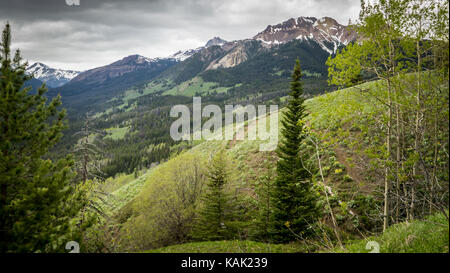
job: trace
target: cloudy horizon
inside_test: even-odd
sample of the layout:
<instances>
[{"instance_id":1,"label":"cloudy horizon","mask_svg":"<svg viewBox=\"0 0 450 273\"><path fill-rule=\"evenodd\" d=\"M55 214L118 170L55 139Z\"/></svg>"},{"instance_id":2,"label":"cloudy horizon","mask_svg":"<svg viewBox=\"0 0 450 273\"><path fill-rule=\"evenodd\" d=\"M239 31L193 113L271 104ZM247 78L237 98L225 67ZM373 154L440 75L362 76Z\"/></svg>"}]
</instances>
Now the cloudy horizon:
<instances>
[{"instance_id":1,"label":"cloudy horizon","mask_svg":"<svg viewBox=\"0 0 450 273\"><path fill-rule=\"evenodd\" d=\"M360 0L315 0L240 1L236 0L224 1L190 0L180 1L176 0L130 1L108 0L80 0L80 6L68 6L65 0L44 0L40 1L24 0L0 0L0 22L2 26L9 20L12 28L12 48L20 48L23 58L32 63L41 62L55 68L75 70L85 70L108 64L133 54L137 54L152 58L168 56L180 50L185 50L202 46L211 38L217 36L229 41L250 38L267 27L299 16L311 16L319 18L326 16L332 17L342 24L347 25L349 19L357 19L360 6Z\"/></svg>"}]
</instances>

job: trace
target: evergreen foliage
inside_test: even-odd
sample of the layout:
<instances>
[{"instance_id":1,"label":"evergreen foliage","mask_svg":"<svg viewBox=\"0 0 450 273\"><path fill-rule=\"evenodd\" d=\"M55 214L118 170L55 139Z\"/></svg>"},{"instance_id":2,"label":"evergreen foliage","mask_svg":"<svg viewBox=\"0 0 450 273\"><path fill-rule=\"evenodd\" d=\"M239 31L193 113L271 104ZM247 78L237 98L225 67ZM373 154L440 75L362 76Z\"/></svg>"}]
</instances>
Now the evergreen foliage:
<instances>
[{"instance_id":1,"label":"evergreen foliage","mask_svg":"<svg viewBox=\"0 0 450 273\"><path fill-rule=\"evenodd\" d=\"M292 76L290 99L284 117L281 122L283 126L281 130L282 136L277 149L277 153L279 157L277 164L277 176L274 189L273 237L274 241L283 242L290 241L299 236L303 238L311 233L313 224L316 220L319 213L316 205L317 197L314 191L310 175L303 165L301 155L300 146L305 137L303 129L304 124L303 122L307 114L305 110L302 84L301 79L302 75L298 58Z\"/></svg>"},{"instance_id":2,"label":"evergreen foliage","mask_svg":"<svg viewBox=\"0 0 450 273\"><path fill-rule=\"evenodd\" d=\"M11 39L10 27L7 23L2 33L0 80L0 252L37 252L61 250L60 245L68 241L63 238L69 229L69 221L77 212L77 206L66 202L71 195L72 189L68 184L72 174L70 170L73 163L70 157L54 162L45 158L47 152L61 137L61 132L65 126L63 119L66 111L57 109L61 104L60 97L55 98L47 104L44 94L47 90L45 84L37 90L37 94L30 94L31 87L23 87L25 82L32 77L25 75L26 63L22 63L19 50L11 59L10 43Z\"/></svg>"},{"instance_id":3,"label":"evergreen foliage","mask_svg":"<svg viewBox=\"0 0 450 273\"><path fill-rule=\"evenodd\" d=\"M273 206L274 180L274 171L271 167L269 163L265 163L267 164L267 171L258 179L257 186L255 190L257 195L257 199L256 203L257 211L255 220L255 231L253 235L256 239L260 240L265 241L270 239L271 229L271 218L273 210Z\"/></svg>"},{"instance_id":4,"label":"evergreen foliage","mask_svg":"<svg viewBox=\"0 0 450 273\"><path fill-rule=\"evenodd\" d=\"M203 198L203 207L199 213L200 216L194 232L194 237L203 240L219 240L230 239L234 233L233 225L235 205L231 195L227 191L227 184L230 179L230 171L227 165L227 157L225 152L222 150L213 156L208 174L209 181L207 183L207 187L206 192Z\"/></svg>"}]
</instances>

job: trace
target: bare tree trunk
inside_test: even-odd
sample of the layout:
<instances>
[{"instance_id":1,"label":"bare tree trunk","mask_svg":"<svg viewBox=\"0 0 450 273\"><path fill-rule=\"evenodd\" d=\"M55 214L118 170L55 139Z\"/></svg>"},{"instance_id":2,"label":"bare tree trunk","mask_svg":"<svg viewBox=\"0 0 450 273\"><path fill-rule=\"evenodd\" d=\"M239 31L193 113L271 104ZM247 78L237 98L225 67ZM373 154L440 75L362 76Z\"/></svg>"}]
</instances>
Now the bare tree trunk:
<instances>
[{"instance_id":1,"label":"bare tree trunk","mask_svg":"<svg viewBox=\"0 0 450 273\"><path fill-rule=\"evenodd\" d=\"M419 132L420 126L420 122L422 118L421 109L421 65L420 42L418 39L416 43L417 58L418 62L417 67L417 87L416 102L417 106L416 113L415 126L414 133L415 131L414 146L414 151L419 154L420 130ZM414 162L413 169L413 176L411 188L411 202L409 210L410 210L410 215L409 220L414 219L415 199L415 188L417 183L416 178L418 170L418 166L417 162Z\"/></svg>"},{"instance_id":2,"label":"bare tree trunk","mask_svg":"<svg viewBox=\"0 0 450 273\"><path fill-rule=\"evenodd\" d=\"M400 176L401 152L401 144L400 119L400 112L399 108L400 108L399 104L397 103L396 110L396 138L397 142L396 151L396 194L395 201L396 199L395 222L398 223L399 221L399 217L400 211L399 213L400 201ZM396 91L396 101L398 102L398 96Z\"/></svg>"},{"instance_id":3,"label":"bare tree trunk","mask_svg":"<svg viewBox=\"0 0 450 273\"><path fill-rule=\"evenodd\" d=\"M385 164L385 168L384 189L384 196L383 227L383 231L385 231L389 224L389 203L390 199L389 192L390 187L389 178L389 169L388 164ZM390 79L387 79L388 89L388 114L389 118L388 119L386 139L387 156L386 161L390 160L391 146L391 128L392 112L391 89L391 83Z\"/></svg>"},{"instance_id":4,"label":"bare tree trunk","mask_svg":"<svg viewBox=\"0 0 450 273\"><path fill-rule=\"evenodd\" d=\"M438 149L438 114L436 108L434 111L433 127L434 131L433 133L434 137L434 145L433 166L432 173L431 177L430 182L429 212L431 214L433 210L434 198L435 198L434 194L435 188L435 182L437 179L436 175L437 171L437 167Z\"/></svg>"},{"instance_id":5,"label":"bare tree trunk","mask_svg":"<svg viewBox=\"0 0 450 273\"><path fill-rule=\"evenodd\" d=\"M329 200L328 193L324 177L322 169L320 153L319 152L319 148L317 142L314 142L316 149L316 154L318 161L319 169L322 181L322 183L324 187L324 191L326 199L327 204L330 211L330 216L331 214L332 221L334 228L334 232L337 239L340 247L343 248L342 242L339 234L336 220L331 206Z\"/></svg>"}]
</instances>

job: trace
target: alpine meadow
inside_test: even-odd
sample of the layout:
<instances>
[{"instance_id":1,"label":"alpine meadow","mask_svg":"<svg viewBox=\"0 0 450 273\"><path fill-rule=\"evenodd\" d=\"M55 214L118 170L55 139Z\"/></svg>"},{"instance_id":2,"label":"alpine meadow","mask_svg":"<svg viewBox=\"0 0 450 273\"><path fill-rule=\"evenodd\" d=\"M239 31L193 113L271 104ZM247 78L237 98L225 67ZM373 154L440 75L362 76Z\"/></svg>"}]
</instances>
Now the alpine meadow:
<instances>
[{"instance_id":1,"label":"alpine meadow","mask_svg":"<svg viewBox=\"0 0 450 273\"><path fill-rule=\"evenodd\" d=\"M119 1L43 1L38 8L30 1L0 2L0 21L3 29L0 48L0 253L168 253L449 253L449 0L394 0L362 1L347 7L351 1L338 1L351 20L320 15L325 11L337 16L331 2L317 9L302 7L303 0L293 1L284 9L268 4L207 2L200 8L197 2ZM203 267L189 256L178 267ZM271 264L270 256L258 256L258 267ZM205 261L204 268L217 269L219 261ZM111 19L130 10L127 20ZM206 30L212 39L202 41ZM28 16L33 8L37 18Z\"/></svg>"}]
</instances>

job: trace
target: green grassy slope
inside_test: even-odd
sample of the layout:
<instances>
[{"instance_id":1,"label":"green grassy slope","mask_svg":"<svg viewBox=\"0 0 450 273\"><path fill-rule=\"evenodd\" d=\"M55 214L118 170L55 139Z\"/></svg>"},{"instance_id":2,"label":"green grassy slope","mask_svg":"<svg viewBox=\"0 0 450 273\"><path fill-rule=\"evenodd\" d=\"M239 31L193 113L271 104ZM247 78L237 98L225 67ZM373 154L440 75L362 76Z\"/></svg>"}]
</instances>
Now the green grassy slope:
<instances>
[{"instance_id":1,"label":"green grassy slope","mask_svg":"<svg viewBox=\"0 0 450 273\"><path fill-rule=\"evenodd\" d=\"M373 250L366 245L371 241L378 243L380 253L449 253L449 220L441 213L430 216L424 220L416 220L408 223L406 222L397 224L390 227L381 235L369 237L365 239L352 242L345 245L345 249L336 249L330 251L332 252L367 253Z\"/></svg>"},{"instance_id":2,"label":"green grassy slope","mask_svg":"<svg viewBox=\"0 0 450 273\"><path fill-rule=\"evenodd\" d=\"M212 82L205 82L201 77L197 76L174 87L164 92L163 94L168 95L173 95L192 96L209 92L213 92L222 93L227 91L230 87L220 87L218 83Z\"/></svg>"},{"instance_id":3,"label":"green grassy slope","mask_svg":"<svg viewBox=\"0 0 450 273\"><path fill-rule=\"evenodd\" d=\"M275 244L247 241L231 240L233 241L219 241L199 242L174 245L162 248L146 251L146 253L294 253L305 252L304 246L296 244Z\"/></svg>"},{"instance_id":4,"label":"green grassy slope","mask_svg":"<svg viewBox=\"0 0 450 273\"><path fill-rule=\"evenodd\" d=\"M449 221L441 214L436 214L423 221L416 220L410 223L402 223L391 226L384 234L350 242L342 248L338 248L322 251L323 252L367 253L374 250L370 247L366 248L369 242L373 241L378 243L380 253L448 253L449 249ZM273 244L249 241L242 241L235 240L231 241L221 241L190 243L175 245L147 251L145 253L286 253L307 252L307 248L303 245L297 244Z\"/></svg>"},{"instance_id":5,"label":"green grassy slope","mask_svg":"<svg viewBox=\"0 0 450 273\"><path fill-rule=\"evenodd\" d=\"M111 178L107 180L103 186L103 191L109 193L106 197L105 202L101 203L103 211L108 215L113 215L119 211L122 207L129 203L140 193L148 178L158 167L158 165L149 170L145 170L143 174L136 178L134 178L134 174L126 175L119 175L115 178Z\"/></svg>"},{"instance_id":6,"label":"green grassy slope","mask_svg":"<svg viewBox=\"0 0 450 273\"><path fill-rule=\"evenodd\" d=\"M369 214L378 206L376 192L379 182L376 178L367 176L368 171L358 164L358 160L366 160L359 149L361 145L369 145L372 141L362 134L360 127L366 117L386 110L367 92L384 92L382 87L376 82L369 82L356 87L339 90L307 100L305 105L310 113L307 120L313 134L323 136L320 138L324 159L323 163L326 182L334 194L330 199L344 240L353 240L359 236L355 231L355 227L363 231L380 225ZM126 219L124 225L128 231L127 235L140 234L131 240L142 242L149 241L134 249L136 251L153 248L159 248L154 252L239 252L241 248L249 252L300 252L306 250L298 246L276 246L246 241L203 242L172 246L160 249L152 239L155 228L148 226L156 216L145 211L148 206L144 203L150 200L160 203L175 198L167 190L163 190L160 176L169 181L174 168L186 165L186 158L197 157L203 161L223 147L232 159L231 165L236 169L233 179L234 187L247 195L250 203L257 182L269 165L274 169L276 160L275 152L259 152L259 145L267 141L235 140L198 141L194 147L184 153L158 166L159 170L138 178L135 183L128 183L114 192L115 197L120 203L112 209L117 212L126 205L130 218ZM411 243L417 245L409 248L419 252L448 252L448 222L440 224L446 226L447 238L441 234L428 240L418 236L434 227L425 224L425 221L394 226L384 235L378 239L382 242L387 242L381 248L381 252L406 252ZM350 243L346 251L353 252L365 252L365 240ZM405 238L409 238L408 244L404 244ZM278 111L271 115L279 115ZM435 248L429 246L434 244Z\"/></svg>"}]
</instances>

